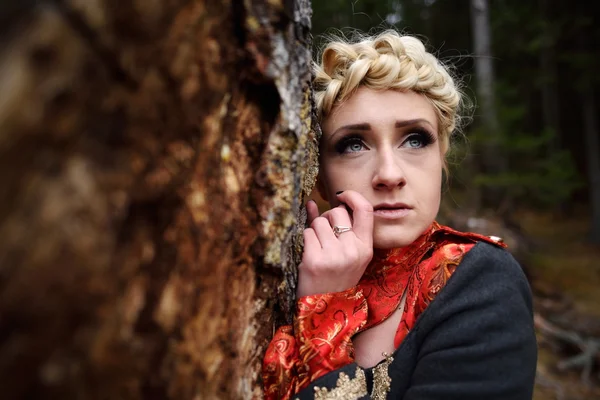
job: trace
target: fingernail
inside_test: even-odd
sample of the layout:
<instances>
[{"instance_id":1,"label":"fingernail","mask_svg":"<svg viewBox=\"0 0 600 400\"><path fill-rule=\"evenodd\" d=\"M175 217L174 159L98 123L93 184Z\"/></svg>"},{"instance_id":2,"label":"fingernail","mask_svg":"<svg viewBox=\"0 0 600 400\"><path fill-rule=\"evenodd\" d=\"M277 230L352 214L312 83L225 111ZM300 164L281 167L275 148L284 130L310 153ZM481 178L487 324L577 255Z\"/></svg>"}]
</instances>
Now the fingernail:
<instances>
[{"instance_id":1,"label":"fingernail","mask_svg":"<svg viewBox=\"0 0 600 400\"><path fill-rule=\"evenodd\" d=\"M336 191L336 195L339 195L344 192L342 191L338 191L337 193Z\"/></svg>"}]
</instances>

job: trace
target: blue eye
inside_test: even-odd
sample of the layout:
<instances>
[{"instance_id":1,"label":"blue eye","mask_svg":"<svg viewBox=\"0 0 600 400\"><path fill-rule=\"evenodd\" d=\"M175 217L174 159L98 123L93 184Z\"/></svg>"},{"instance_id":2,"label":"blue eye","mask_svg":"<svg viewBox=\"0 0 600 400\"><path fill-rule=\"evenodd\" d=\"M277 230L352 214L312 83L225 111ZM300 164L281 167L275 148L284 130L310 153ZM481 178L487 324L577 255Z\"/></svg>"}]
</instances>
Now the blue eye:
<instances>
[{"instance_id":1,"label":"blue eye","mask_svg":"<svg viewBox=\"0 0 600 400\"><path fill-rule=\"evenodd\" d=\"M358 142L353 142L355 143L350 143L347 147L347 149L351 152L355 152L360 151L364 148L363 147L362 143Z\"/></svg>"},{"instance_id":2,"label":"blue eye","mask_svg":"<svg viewBox=\"0 0 600 400\"><path fill-rule=\"evenodd\" d=\"M356 137L349 137L343 139L339 142L335 146L336 151L340 154L356 153L362 151L366 149L366 147L361 139Z\"/></svg>"},{"instance_id":3,"label":"blue eye","mask_svg":"<svg viewBox=\"0 0 600 400\"><path fill-rule=\"evenodd\" d=\"M419 132L411 134L406 138L401 147L405 147L413 149L418 149L426 147L432 143L433 143L435 139L431 133L425 131L423 132Z\"/></svg>"},{"instance_id":4,"label":"blue eye","mask_svg":"<svg viewBox=\"0 0 600 400\"><path fill-rule=\"evenodd\" d=\"M415 148L419 148L423 146L423 143L421 139L415 135L407 140L406 143L409 146L407 147Z\"/></svg>"}]
</instances>

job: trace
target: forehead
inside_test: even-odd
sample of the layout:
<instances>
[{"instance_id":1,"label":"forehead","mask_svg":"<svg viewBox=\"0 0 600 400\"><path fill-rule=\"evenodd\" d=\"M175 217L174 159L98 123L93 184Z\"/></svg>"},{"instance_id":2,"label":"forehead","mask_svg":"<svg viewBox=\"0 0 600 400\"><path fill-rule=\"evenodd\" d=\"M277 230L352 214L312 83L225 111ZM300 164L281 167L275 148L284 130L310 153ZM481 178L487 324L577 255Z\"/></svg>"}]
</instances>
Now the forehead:
<instances>
[{"instance_id":1,"label":"forehead","mask_svg":"<svg viewBox=\"0 0 600 400\"><path fill-rule=\"evenodd\" d=\"M325 134L330 134L343 125L366 123L372 124L381 123L389 123L393 124L397 121L419 119L423 119L430 123L436 132L438 127L437 117L434 107L425 96L412 91L403 92L395 90L376 90L360 87L353 95L340 105L335 107L330 114L323 122L322 126Z\"/></svg>"}]
</instances>

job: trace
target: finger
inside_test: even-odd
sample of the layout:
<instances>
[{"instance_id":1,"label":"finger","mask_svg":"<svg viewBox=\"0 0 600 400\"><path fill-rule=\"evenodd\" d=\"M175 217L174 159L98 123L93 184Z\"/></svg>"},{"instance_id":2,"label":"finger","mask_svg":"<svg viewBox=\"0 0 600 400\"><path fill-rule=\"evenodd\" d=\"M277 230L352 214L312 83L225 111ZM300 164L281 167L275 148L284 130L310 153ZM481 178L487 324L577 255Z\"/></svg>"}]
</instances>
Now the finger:
<instances>
[{"instance_id":1,"label":"finger","mask_svg":"<svg viewBox=\"0 0 600 400\"><path fill-rule=\"evenodd\" d=\"M340 205L344 207L347 212L349 216L351 221L353 220L353 212L351 208L343 202L339 201Z\"/></svg>"},{"instance_id":2,"label":"finger","mask_svg":"<svg viewBox=\"0 0 600 400\"><path fill-rule=\"evenodd\" d=\"M333 232L332 228L329 222L326 218L322 217L317 217L312 221L311 227L314 231L320 243L322 248L330 247L337 244L337 239Z\"/></svg>"},{"instance_id":3,"label":"finger","mask_svg":"<svg viewBox=\"0 0 600 400\"><path fill-rule=\"evenodd\" d=\"M338 195L338 200L346 204L352 209L353 217L353 225L352 227L355 234L362 242L371 246L373 238L373 207L360 193L351 190L347 190Z\"/></svg>"},{"instance_id":4,"label":"finger","mask_svg":"<svg viewBox=\"0 0 600 400\"><path fill-rule=\"evenodd\" d=\"M306 205L307 213L307 225L309 226L312 224L313 220L319 216L319 211L318 206L314 200L309 200Z\"/></svg>"},{"instance_id":5,"label":"finger","mask_svg":"<svg viewBox=\"0 0 600 400\"><path fill-rule=\"evenodd\" d=\"M348 212L345 205L340 205L328 211L321 216L327 218L332 228L336 226L352 228L352 222ZM337 238L342 238L342 236L348 237L349 235L342 234Z\"/></svg>"},{"instance_id":6,"label":"finger","mask_svg":"<svg viewBox=\"0 0 600 400\"><path fill-rule=\"evenodd\" d=\"M313 228L308 228L303 231L304 245L304 254L311 251L320 250L322 247L317 236Z\"/></svg>"}]
</instances>

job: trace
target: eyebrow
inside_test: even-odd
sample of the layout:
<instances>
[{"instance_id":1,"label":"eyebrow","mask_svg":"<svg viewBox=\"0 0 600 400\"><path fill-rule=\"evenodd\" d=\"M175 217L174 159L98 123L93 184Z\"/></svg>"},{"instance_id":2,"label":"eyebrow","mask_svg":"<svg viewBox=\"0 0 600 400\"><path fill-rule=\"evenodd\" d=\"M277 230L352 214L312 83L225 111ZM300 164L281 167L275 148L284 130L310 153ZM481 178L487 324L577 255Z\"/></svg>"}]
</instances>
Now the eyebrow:
<instances>
[{"instance_id":1,"label":"eyebrow","mask_svg":"<svg viewBox=\"0 0 600 400\"><path fill-rule=\"evenodd\" d=\"M396 121L395 126L397 128L401 128L407 126L415 125L420 123L424 123L429 125L433 127L431 123L426 119L420 118L416 119L399 121Z\"/></svg>"},{"instance_id":2,"label":"eyebrow","mask_svg":"<svg viewBox=\"0 0 600 400\"><path fill-rule=\"evenodd\" d=\"M366 123L359 123L355 124L345 125L339 128L334 131L330 138L332 138L339 132L345 130L350 130L367 131L371 129L370 124ZM395 121L395 128L403 128L403 127L415 125L420 123L424 123L432 127L434 126L426 119L420 118L415 119Z\"/></svg>"}]
</instances>

